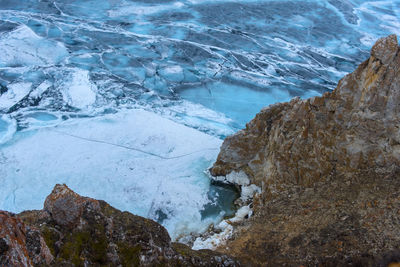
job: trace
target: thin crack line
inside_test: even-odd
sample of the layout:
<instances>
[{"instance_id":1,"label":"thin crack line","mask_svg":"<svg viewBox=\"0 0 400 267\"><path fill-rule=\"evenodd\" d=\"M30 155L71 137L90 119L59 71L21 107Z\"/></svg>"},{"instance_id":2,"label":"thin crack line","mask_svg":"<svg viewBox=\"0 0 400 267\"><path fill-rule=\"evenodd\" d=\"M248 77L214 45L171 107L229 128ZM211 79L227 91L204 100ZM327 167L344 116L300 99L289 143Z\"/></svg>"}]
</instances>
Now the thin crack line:
<instances>
[{"instance_id":1,"label":"thin crack line","mask_svg":"<svg viewBox=\"0 0 400 267\"><path fill-rule=\"evenodd\" d=\"M109 145L126 149L135 151L152 156L157 157L164 160L168 160L180 158L187 156L204 151L211 150L218 150L218 148L208 148L196 151L189 153L171 157L167 157L157 154L136 148L122 145L104 141L83 137L72 134L71 134L56 130L49 130L57 133L65 135L79 139L87 141L92 142Z\"/></svg>"}]
</instances>

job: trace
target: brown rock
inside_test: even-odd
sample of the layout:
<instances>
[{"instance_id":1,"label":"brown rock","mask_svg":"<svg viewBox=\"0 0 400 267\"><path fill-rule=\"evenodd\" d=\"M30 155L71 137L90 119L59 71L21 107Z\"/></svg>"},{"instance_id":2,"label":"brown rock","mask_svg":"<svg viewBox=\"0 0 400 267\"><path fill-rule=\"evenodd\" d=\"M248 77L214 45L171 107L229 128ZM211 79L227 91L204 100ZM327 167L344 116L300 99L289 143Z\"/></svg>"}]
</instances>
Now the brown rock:
<instances>
[{"instance_id":1,"label":"brown rock","mask_svg":"<svg viewBox=\"0 0 400 267\"><path fill-rule=\"evenodd\" d=\"M62 226L68 226L72 227L79 223L79 219L81 218L82 214L85 209L96 211L100 211L100 206L98 201L90 198L82 197L74 192L65 185L61 185L57 184L54 188L52 192L46 199L44 205L44 210L50 213L51 217L56 221L56 223Z\"/></svg>"},{"instance_id":2,"label":"brown rock","mask_svg":"<svg viewBox=\"0 0 400 267\"><path fill-rule=\"evenodd\" d=\"M214 175L225 175L234 170L244 170L258 186L263 182L278 180L296 184L311 185L315 182L325 180L337 171L350 175L362 169L371 167L390 168L400 165L400 135L399 130L400 112L400 57L397 53L398 49L396 37L392 35L384 39L380 39L374 47L374 56L360 65L356 71L342 79L335 90L322 96L304 100L297 98L288 103L279 103L263 109L252 121L247 124L245 129L225 139L218 158L210 172ZM384 65L388 57L393 59ZM392 48L396 42L396 51ZM388 55L383 54L388 50Z\"/></svg>"},{"instance_id":3,"label":"brown rock","mask_svg":"<svg viewBox=\"0 0 400 267\"><path fill-rule=\"evenodd\" d=\"M44 265L48 265L52 262L53 258L44 240L37 229L31 228L25 225L22 220L11 213L0 211L0 266L25 266Z\"/></svg>"},{"instance_id":4,"label":"brown rock","mask_svg":"<svg viewBox=\"0 0 400 267\"><path fill-rule=\"evenodd\" d=\"M237 231L237 237L227 246L235 255L245 262L256 265L349 265L359 263L366 266L376 264L379 258L400 248L400 224L398 217L400 206L399 189L400 145L400 55L396 35L379 39L372 49L371 57L360 65L354 72L344 77L333 92L306 100L294 99L287 103L279 103L263 109L243 130L225 139L216 162L210 171L214 175L226 175L233 171L244 171L252 182L262 187L262 194L254 204L255 216Z\"/></svg>"},{"instance_id":5,"label":"brown rock","mask_svg":"<svg viewBox=\"0 0 400 267\"><path fill-rule=\"evenodd\" d=\"M37 252L41 240L46 243L54 257L53 266L153 266L157 265L170 266L239 266L238 262L223 254L207 250L197 252L182 244L172 243L169 235L165 228L153 221L127 212L122 212L112 207L103 201L80 196L64 185L56 185L51 193L46 199L43 211L26 211L18 215L26 224L38 228L40 232L33 232L27 235L26 241L33 250ZM7 251L7 247L0 242L0 249ZM15 262L20 262L18 258Z\"/></svg>"},{"instance_id":6,"label":"brown rock","mask_svg":"<svg viewBox=\"0 0 400 267\"><path fill-rule=\"evenodd\" d=\"M379 39L372 48L371 51L371 56L372 56L382 61L383 64L389 64L396 55L396 54L398 50L398 43L397 38L395 34L389 36L388 37Z\"/></svg>"}]
</instances>

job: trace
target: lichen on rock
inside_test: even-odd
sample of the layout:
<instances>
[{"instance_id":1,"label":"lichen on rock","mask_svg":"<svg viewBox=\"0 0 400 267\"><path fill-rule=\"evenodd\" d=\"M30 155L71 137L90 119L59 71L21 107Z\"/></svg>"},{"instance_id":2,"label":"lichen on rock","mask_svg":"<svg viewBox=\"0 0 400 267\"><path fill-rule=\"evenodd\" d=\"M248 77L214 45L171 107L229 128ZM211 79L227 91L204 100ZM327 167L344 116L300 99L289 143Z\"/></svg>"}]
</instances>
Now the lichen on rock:
<instances>
[{"instance_id":1,"label":"lichen on rock","mask_svg":"<svg viewBox=\"0 0 400 267\"><path fill-rule=\"evenodd\" d=\"M282 182L310 186L319 181L323 181L339 172L350 176L360 170L372 167L384 169L397 167L400 161L400 134L399 130L400 110L400 68L397 39L395 34L377 41L373 48L371 57L360 65L356 71L343 78L333 92L305 100L295 98L287 103L278 103L263 109L252 121L247 124L245 129L225 139L216 163L211 170L212 175L228 175L232 172L244 171L251 178L251 182L261 185L270 181L274 183L278 180Z\"/></svg>"},{"instance_id":2,"label":"lichen on rock","mask_svg":"<svg viewBox=\"0 0 400 267\"><path fill-rule=\"evenodd\" d=\"M225 139L216 162L210 171L213 176L226 176L233 172L245 172L251 183L262 188L261 195L254 199L254 216L237 229L235 239L227 244L227 248L246 263L257 265L316 265L320 264L345 265L360 263L367 266L375 264L384 254L399 250L400 238L400 227L398 219L400 212L399 186L400 150L400 52L396 36L392 35L378 40L372 49L371 56L352 73L340 80L336 89L321 96L303 100L296 98L286 103L278 103L265 108L239 132ZM228 251L223 246L220 251Z\"/></svg>"},{"instance_id":3,"label":"lichen on rock","mask_svg":"<svg viewBox=\"0 0 400 267\"><path fill-rule=\"evenodd\" d=\"M239 262L228 256L208 250L194 251L182 244L172 243L169 235L165 228L156 222L148 219L115 209L103 201L81 196L74 192L65 185L56 185L50 195L46 198L43 210L25 211L20 214L16 215L0 211L0 266L7 266L240 266Z\"/></svg>"},{"instance_id":4,"label":"lichen on rock","mask_svg":"<svg viewBox=\"0 0 400 267\"><path fill-rule=\"evenodd\" d=\"M34 265L39 266L48 265L53 261L53 257L38 229L32 228L28 226L19 218L14 214L0 210L0 266L32 266Z\"/></svg>"}]
</instances>

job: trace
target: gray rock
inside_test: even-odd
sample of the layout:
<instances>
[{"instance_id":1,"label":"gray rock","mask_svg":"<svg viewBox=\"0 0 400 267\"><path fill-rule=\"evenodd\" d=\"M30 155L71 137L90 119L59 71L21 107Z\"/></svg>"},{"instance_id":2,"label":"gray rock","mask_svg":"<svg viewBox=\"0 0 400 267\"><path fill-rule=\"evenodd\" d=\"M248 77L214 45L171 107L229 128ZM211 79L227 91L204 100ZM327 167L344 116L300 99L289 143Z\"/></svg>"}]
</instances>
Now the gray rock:
<instances>
[{"instance_id":1,"label":"gray rock","mask_svg":"<svg viewBox=\"0 0 400 267\"><path fill-rule=\"evenodd\" d=\"M262 188L262 193L253 200L255 216L236 229L236 236L221 251L229 251L243 262L250 265L293 266L305 265L340 266L352 265L369 266L379 265L385 254L396 255L400 242L400 197L399 193L400 179L400 52L396 36L392 35L378 40L372 49L370 58L364 62L352 73L344 77L333 92L305 100L296 98L289 102L275 104L263 109L243 130L225 139L216 162L210 171L214 175L226 175L233 171L244 171L253 183Z\"/></svg>"}]
</instances>

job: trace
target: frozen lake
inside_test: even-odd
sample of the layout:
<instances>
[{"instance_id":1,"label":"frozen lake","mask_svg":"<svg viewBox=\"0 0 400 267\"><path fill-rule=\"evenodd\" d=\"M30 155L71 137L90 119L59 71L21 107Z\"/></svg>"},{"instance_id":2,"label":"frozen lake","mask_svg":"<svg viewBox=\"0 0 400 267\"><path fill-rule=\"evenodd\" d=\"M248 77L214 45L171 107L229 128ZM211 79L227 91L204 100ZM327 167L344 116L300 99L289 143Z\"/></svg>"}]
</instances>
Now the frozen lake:
<instances>
[{"instance_id":1,"label":"frozen lake","mask_svg":"<svg viewBox=\"0 0 400 267\"><path fill-rule=\"evenodd\" d=\"M200 233L226 216L232 215L235 192L211 184L206 172L215 159L224 137L242 128L262 107L298 96L305 98L321 94L334 88L339 79L367 58L372 44L380 37L393 33L400 34L400 1L363 1L359 0L257 1L190 0L176 1L146 0L0 0L0 209L18 212L27 209L40 209L55 183L65 183L79 194L105 200L117 208L156 220L165 225L174 240L191 233Z\"/></svg>"}]
</instances>

